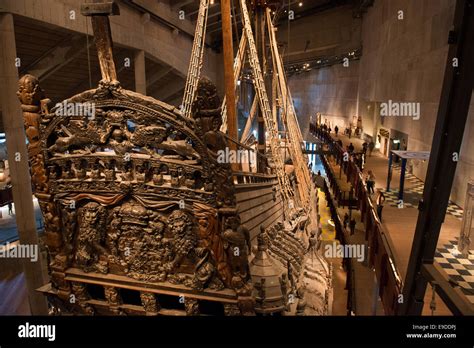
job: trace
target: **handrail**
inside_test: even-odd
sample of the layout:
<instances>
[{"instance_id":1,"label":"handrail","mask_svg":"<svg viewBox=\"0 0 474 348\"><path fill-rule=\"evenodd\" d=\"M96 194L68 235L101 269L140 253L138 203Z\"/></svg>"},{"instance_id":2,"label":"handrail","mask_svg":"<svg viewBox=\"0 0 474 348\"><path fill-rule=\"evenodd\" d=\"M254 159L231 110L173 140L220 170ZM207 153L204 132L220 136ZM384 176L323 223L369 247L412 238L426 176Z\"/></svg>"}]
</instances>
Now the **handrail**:
<instances>
[{"instance_id":1,"label":"handrail","mask_svg":"<svg viewBox=\"0 0 474 348\"><path fill-rule=\"evenodd\" d=\"M270 174L251 172L237 171L233 171L233 175L240 176L250 176L268 179L272 179L275 178L276 180L276 174Z\"/></svg>"},{"instance_id":2,"label":"handrail","mask_svg":"<svg viewBox=\"0 0 474 348\"><path fill-rule=\"evenodd\" d=\"M243 148L249 151L251 151L256 152L257 156L258 156L266 158L268 157L266 155L261 153L257 150L236 140L232 138L225 133L221 133L226 139Z\"/></svg>"},{"instance_id":3,"label":"handrail","mask_svg":"<svg viewBox=\"0 0 474 348\"><path fill-rule=\"evenodd\" d=\"M365 183L360 169L354 161L348 161L346 165L342 165L342 159L345 152L340 145L336 143L329 133L324 131L311 123L310 126L310 132L316 137L320 139L330 146L335 157L341 161L342 169L347 177L347 180L351 183L355 190L355 194L359 199L359 206L362 212L362 208L365 204L366 214L362 214L362 219L366 218L368 219L365 224L368 232L369 228L367 224L370 222L371 227L375 227L375 234L377 231L383 245L381 246L385 252L388 258L388 266L391 271L398 293L400 293L403 286L402 280L397 268L395 260L395 254L393 245L388 235L379 218Z\"/></svg>"},{"instance_id":4,"label":"handrail","mask_svg":"<svg viewBox=\"0 0 474 348\"><path fill-rule=\"evenodd\" d=\"M385 229L382 224L379 218L375 208L371 199L369 199L370 196L365 183L364 182L362 173L357 165L353 162L349 161L349 166L351 162L356 170L356 175L359 179L366 194L366 202L370 208L370 209L374 214L374 219L378 226L379 225L381 231L383 232L384 238L387 242L387 246L389 247L391 254L394 254L393 250L394 248L390 240L387 239ZM331 141L328 145L333 146L338 150L339 156L343 156L345 152L343 148L338 144L334 140L327 132L323 132L326 134L321 139L328 141L328 136ZM343 166L344 173L347 175L347 167ZM316 134L313 133L314 136L321 138ZM348 175L349 182L351 180Z\"/></svg>"}]
</instances>

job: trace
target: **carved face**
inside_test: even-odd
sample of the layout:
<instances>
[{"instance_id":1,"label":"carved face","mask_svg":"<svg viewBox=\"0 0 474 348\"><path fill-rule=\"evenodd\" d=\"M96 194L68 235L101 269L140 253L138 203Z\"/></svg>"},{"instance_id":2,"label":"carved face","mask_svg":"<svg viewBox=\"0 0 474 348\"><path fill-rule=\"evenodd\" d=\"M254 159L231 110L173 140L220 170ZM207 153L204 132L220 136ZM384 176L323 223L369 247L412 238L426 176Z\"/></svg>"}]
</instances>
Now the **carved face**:
<instances>
[{"instance_id":1,"label":"carved face","mask_svg":"<svg viewBox=\"0 0 474 348\"><path fill-rule=\"evenodd\" d=\"M40 97L37 93L37 89L39 84L38 80L32 75L25 75L20 79L19 84L19 90L17 94L22 104L26 104L29 105L34 104L35 101L39 101Z\"/></svg>"},{"instance_id":2,"label":"carved face","mask_svg":"<svg viewBox=\"0 0 474 348\"><path fill-rule=\"evenodd\" d=\"M83 225L85 226L89 224L93 224L97 222L99 215L99 206L97 203L91 202L84 206L83 211L83 221L84 221Z\"/></svg>"},{"instance_id":3,"label":"carved face","mask_svg":"<svg viewBox=\"0 0 474 348\"><path fill-rule=\"evenodd\" d=\"M120 143L121 142L124 140L123 131L119 129L115 129L112 133L111 138Z\"/></svg>"},{"instance_id":4,"label":"carved face","mask_svg":"<svg viewBox=\"0 0 474 348\"><path fill-rule=\"evenodd\" d=\"M177 220L173 222L171 226L174 233L175 232L176 234L180 234L184 233L186 225L184 221L180 220Z\"/></svg>"},{"instance_id":5,"label":"carved face","mask_svg":"<svg viewBox=\"0 0 474 348\"><path fill-rule=\"evenodd\" d=\"M229 228L235 231L239 227L240 223L239 219L236 217L229 217L226 222L227 228Z\"/></svg>"},{"instance_id":6,"label":"carved face","mask_svg":"<svg viewBox=\"0 0 474 348\"><path fill-rule=\"evenodd\" d=\"M212 128L214 131L218 131L220 129L221 125L221 118L219 117L215 117L212 122Z\"/></svg>"},{"instance_id":7,"label":"carved face","mask_svg":"<svg viewBox=\"0 0 474 348\"><path fill-rule=\"evenodd\" d=\"M92 223L96 221L98 216L98 212L93 210L86 210L84 213L84 220L87 222Z\"/></svg>"},{"instance_id":8,"label":"carved face","mask_svg":"<svg viewBox=\"0 0 474 348\"><path fill-rule=\"evenodd\" d=\"M174 235L183 235L186 231L188 227L192 224L188 215L183 211L179 210L174 210L170 215L168 219L168 225L171 231Z\"/></svg>"}]
</instances>

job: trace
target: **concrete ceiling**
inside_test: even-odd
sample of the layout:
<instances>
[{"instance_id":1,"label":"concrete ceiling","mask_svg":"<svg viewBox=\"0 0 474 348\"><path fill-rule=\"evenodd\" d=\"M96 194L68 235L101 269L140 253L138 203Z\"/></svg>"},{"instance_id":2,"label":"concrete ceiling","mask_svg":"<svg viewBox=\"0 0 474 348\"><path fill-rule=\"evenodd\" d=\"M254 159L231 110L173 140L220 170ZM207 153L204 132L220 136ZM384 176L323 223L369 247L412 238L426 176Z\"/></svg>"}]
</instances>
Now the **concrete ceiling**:
<instances>
[{"instance_id":1,"label":"concrete ceiling","mask_svg":"<svg viewBox=\"0 0 474 348\"><path fill-rule=\"evenodd\" d=\"M296 20L315 13L346 4L355 0L278 0L273 2L272 9L275 10L278 20L278 25L286 23L287 13L288 10L293 10L295 15ZM220 12L220 0L215 0L213 5L210 6L208 18L207 31L211 45L218 50L222 45L222 38L221 40L222 31L221 27L222 23ZM186 17L195 22L198 14L200 0L168 0L172 10L177 13L182 9L185 13ZM236 26L240 36L242 28L240 5L240 0L230 0L233 7L233 13L235 13L235 18L233 19L234 35Z\"/></svg>"},{"instance_id":2,"label":"concrete ceiling","mask_svg":"<svg viewBox=\"0 0 474 348\"><path fill-rule=\"evenodd\" d=\"M15 36L18 56L21 60L21 65L19 69L19 76L30 73L38 77L44 90L53 103L61 101L85 90L96 87L101 77L96 50L92 36L81 35L68 30L21 16L15 16ZM175 73L172 67L161 64L155 60L146 58L147 90L149 95L160 99L160 95L154 92L159 91L159 87L168 84L170 80L179 80L184 85L184 79ZM115 44L114 49L114 58L119 80L125 89L135 90L134 79L133 50ZM129 66L125 63L131 62Z\"/></svg>"}]
</instances>

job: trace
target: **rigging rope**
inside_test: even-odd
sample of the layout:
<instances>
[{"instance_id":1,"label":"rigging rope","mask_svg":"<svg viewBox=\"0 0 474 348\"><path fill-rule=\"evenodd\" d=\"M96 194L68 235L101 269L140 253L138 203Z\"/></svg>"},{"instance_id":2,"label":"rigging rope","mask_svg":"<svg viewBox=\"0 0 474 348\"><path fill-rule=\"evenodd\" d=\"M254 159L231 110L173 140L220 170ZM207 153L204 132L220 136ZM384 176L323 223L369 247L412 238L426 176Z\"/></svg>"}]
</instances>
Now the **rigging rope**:
<instances>
[{"instance_id":1,"label":"rigging rope","mask_svg":"<svg viewBox=\"0 0 474 348\"><path fill-rule=\"evenodd\" d=\"M203 63L203 56L205 48L206 32L209 4L209 0L201 0L200 3L193 44L184 93L182 104L182 112L185 117L191 117L191 111L198 84Z\"/></svg>"},{"instance_id":2,"label":"rigging rope","mask_svg":"<svg viewBox=\"0 0 474 348\"><path fill-rule=\"evenodd\" d=\"M274 124L273 116L271 111L264 81L257 52L249 17L248 11L246 5L245 0L241 0L241 9L244 29L249 48L249 59L254 77L254 84L260 106L266 129L269 135L269 140L272 157L275 165L275 169L279 183L283 198L287 202L291 209L293 205L293 201L294 193L286 173L280 149L280 141L278 135L278 125Z\"/></svg>"},{"instance_id":3,"label":"rigging rope","mask_svg":"<svg viewBox=\"0 0 474 348\"><path fill-rule=\"evenodd\" d=\"M278 84L283 110L281 117L287 131L287 146L294 165L296 175L298 182L298 190L302 206L308 212L310 196L307 188L311 186L311 178L309 170L307 166L307 160L302 149L303 139L294 108L292 97L287 83L283 64L283 60L279 52L274 28L271 19L271 11L267 8L267 22L270 44L274 67L273 72L278 78Z\"/></svg>"}]
</instances>

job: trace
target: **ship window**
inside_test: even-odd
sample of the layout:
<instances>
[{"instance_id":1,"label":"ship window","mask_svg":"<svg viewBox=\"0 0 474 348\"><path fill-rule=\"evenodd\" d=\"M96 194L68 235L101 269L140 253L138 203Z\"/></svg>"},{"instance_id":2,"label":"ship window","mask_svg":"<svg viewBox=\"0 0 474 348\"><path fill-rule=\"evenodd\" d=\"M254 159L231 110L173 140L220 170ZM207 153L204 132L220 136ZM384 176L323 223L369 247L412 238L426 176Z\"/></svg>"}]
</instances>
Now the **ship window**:
<instances>
[{"instance_id":1,"label":"ship window","mask_svg":"<svg viewBox=\"0 0 474 348\"><path fill-rule=\"evenodd\" d=\"M86 289L87 287L87 291L92 299L99 300L105 300L105 294L103 286L94 284L87 284Z\"/></svg>"},{"instance_id":2,"label":"ship window","mask_svg":"<svg viewBox=\"0 0 474 348\"><path fill-rule=\"evenodd\" d=\"M185 308L184 303L180 303L180 298L179 296L175 296L160 294L161 295L157 295L157 299L159 304L160 304L161 308L168 309L185 310ZM182 299L181 302L183 302Z\"/></svg>"},{"instance_id":3,"label":"ship window","mask_svg":"<svg viewBox=\"0 0 474 348\"><path fill-rule=\"evenodd\" d=\"M140 292L135 290L124 289L120 289L120 293L122 298L123 303L126 304L142 306L140 295Z\"/></svg>"},{"instance_id":4,"label":"ship window","mask_svg":"<svg viewBox=\"0 0 474 348\"><path fill-rule=\"evenodd\" d=\"M223 304L219 302L213 301L200 300L199 303L199 310L201 315L203 315L224 316L224 309Z\"/></svg>"}]
</instances>

